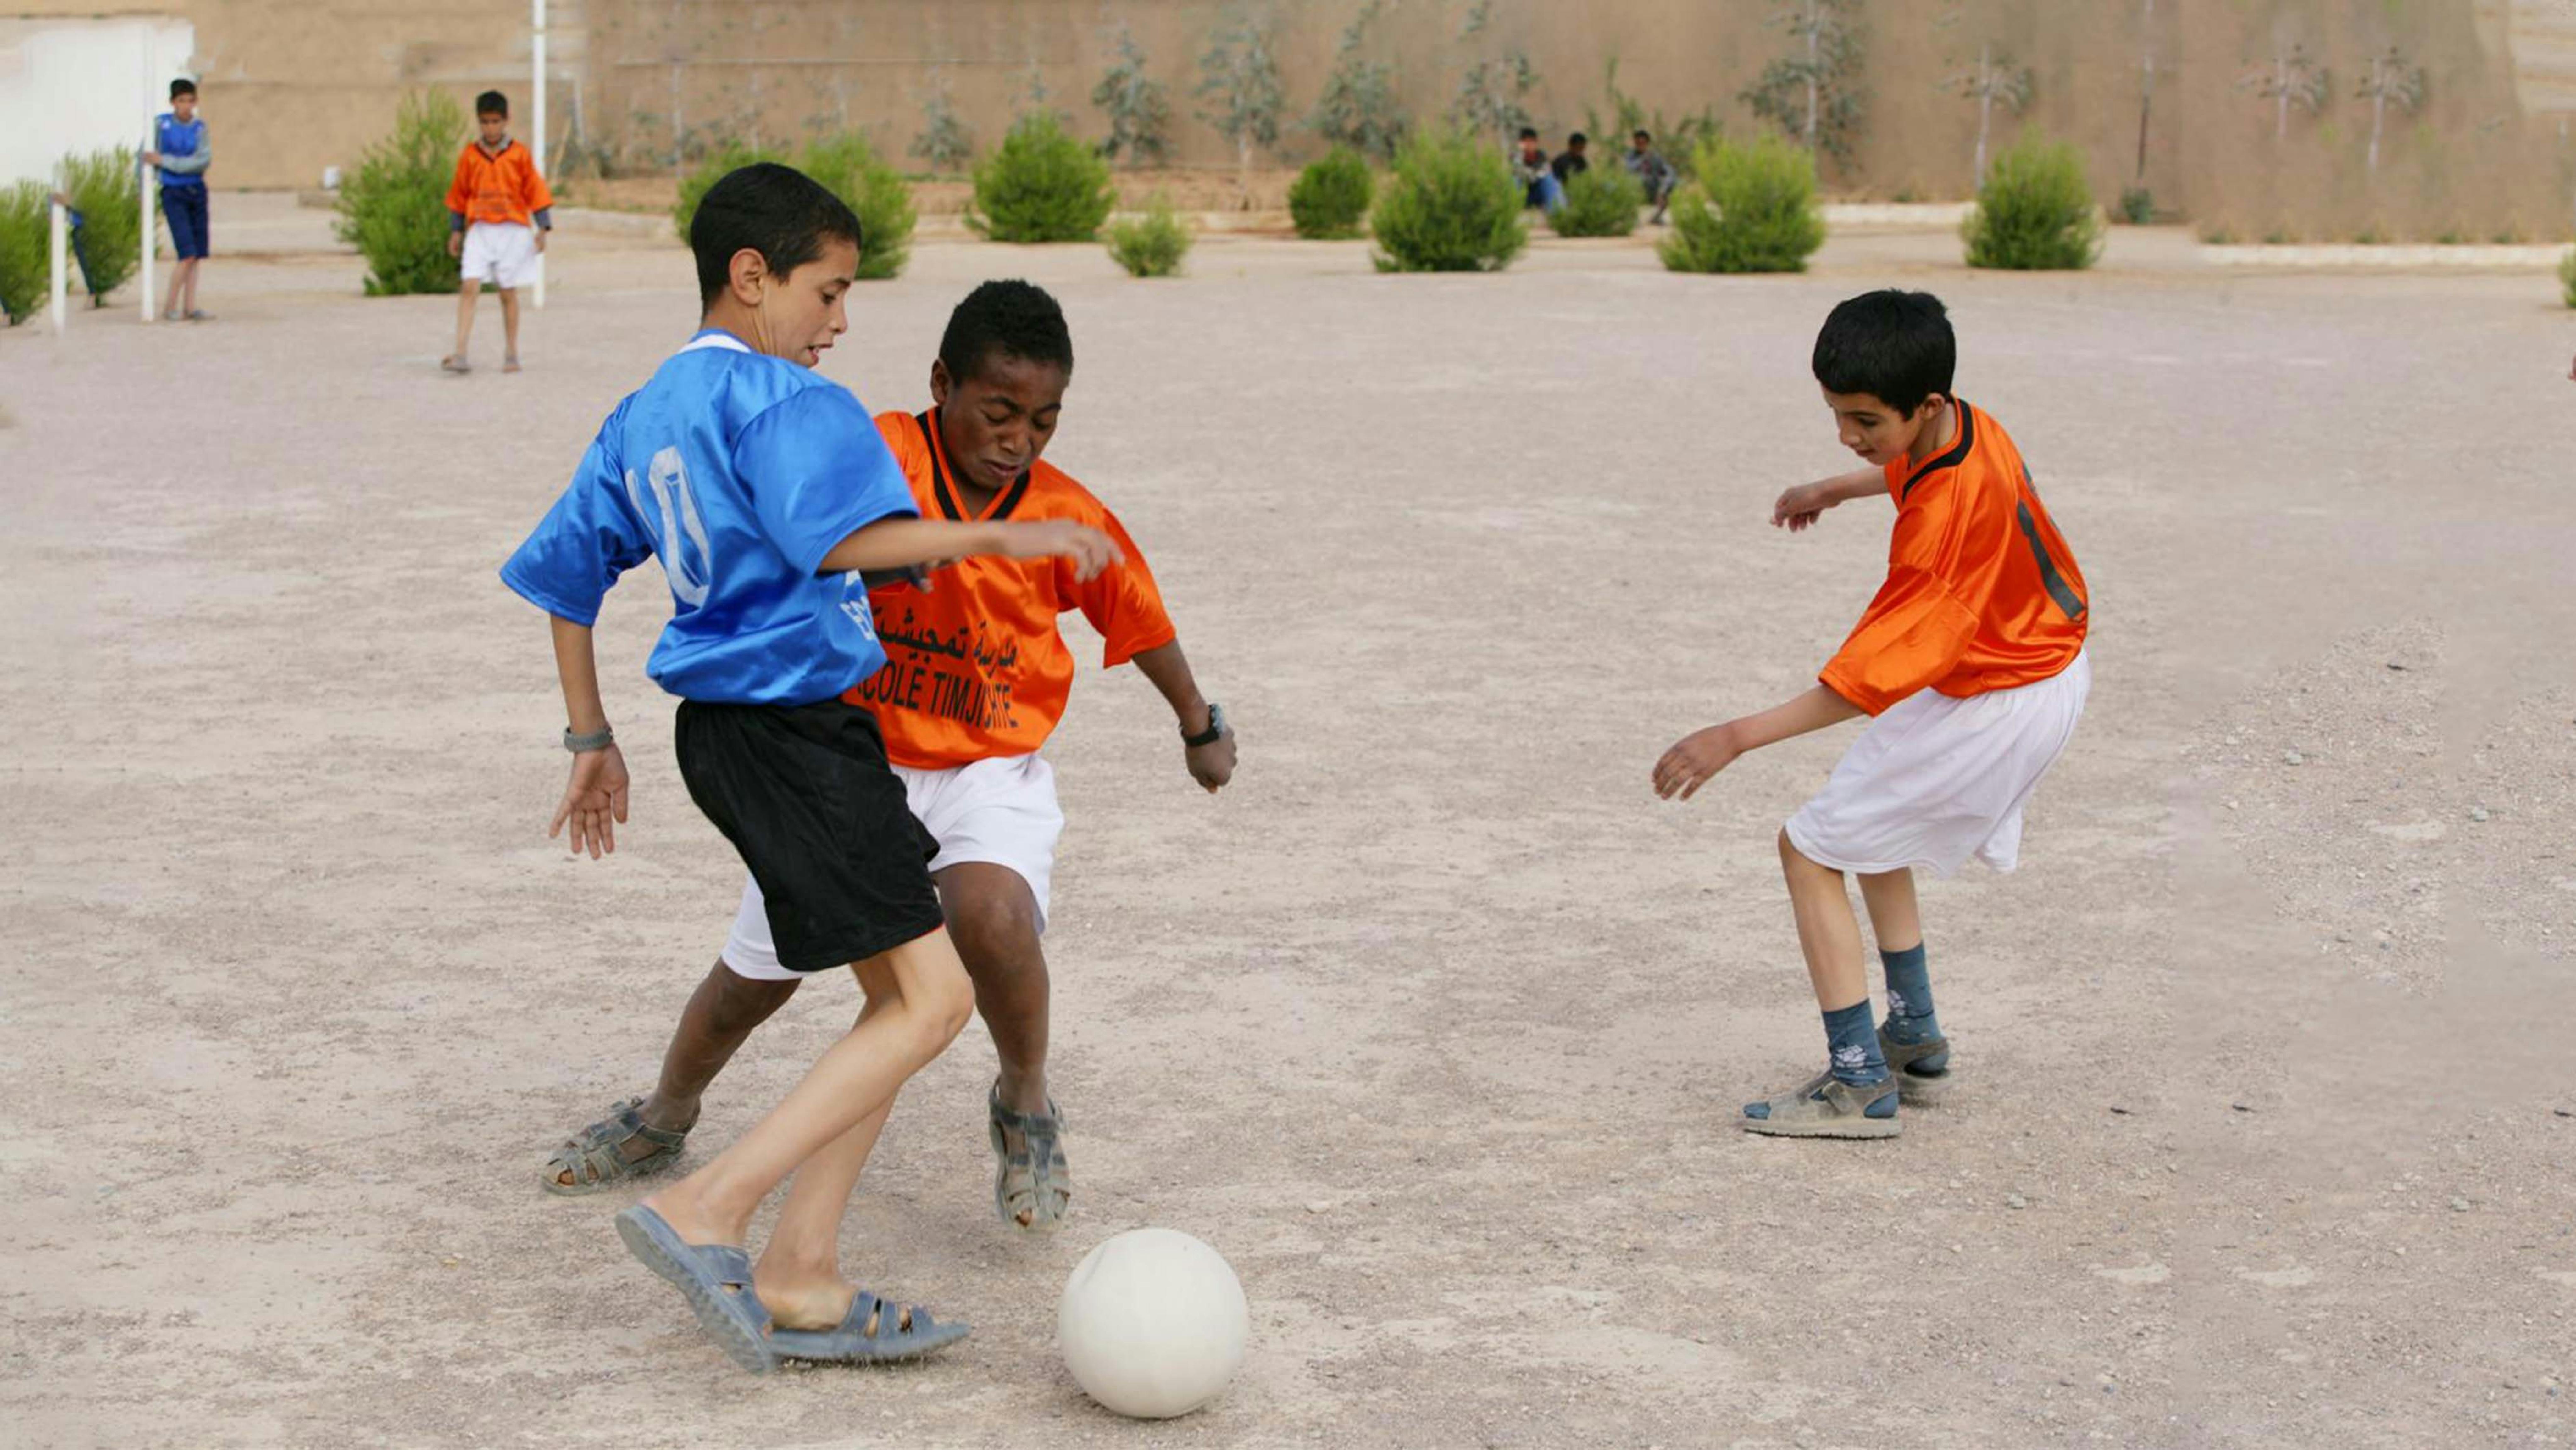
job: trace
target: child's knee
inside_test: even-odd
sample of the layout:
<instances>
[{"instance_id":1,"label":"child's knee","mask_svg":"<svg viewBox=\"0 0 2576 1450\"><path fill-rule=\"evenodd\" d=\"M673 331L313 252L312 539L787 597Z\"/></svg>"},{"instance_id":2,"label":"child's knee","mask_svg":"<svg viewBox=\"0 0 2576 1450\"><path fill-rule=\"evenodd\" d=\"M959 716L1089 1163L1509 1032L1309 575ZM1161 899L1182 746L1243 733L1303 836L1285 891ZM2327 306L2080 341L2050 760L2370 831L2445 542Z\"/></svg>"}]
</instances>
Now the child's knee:
<instances>
[{"instance_id":1,"label":"child's knee","mask_svg":"<svg viewBox=\"0 0 2576 1450\"><path fill-rule=\"evenodd\" d=\"M910 975L905 985L905 1008L918 1019L922 1034L933 1055L944 1048L964 1029L976 1009L973 982L953 951L940 953L938 959Z\"/></svg>"}]
</instances>

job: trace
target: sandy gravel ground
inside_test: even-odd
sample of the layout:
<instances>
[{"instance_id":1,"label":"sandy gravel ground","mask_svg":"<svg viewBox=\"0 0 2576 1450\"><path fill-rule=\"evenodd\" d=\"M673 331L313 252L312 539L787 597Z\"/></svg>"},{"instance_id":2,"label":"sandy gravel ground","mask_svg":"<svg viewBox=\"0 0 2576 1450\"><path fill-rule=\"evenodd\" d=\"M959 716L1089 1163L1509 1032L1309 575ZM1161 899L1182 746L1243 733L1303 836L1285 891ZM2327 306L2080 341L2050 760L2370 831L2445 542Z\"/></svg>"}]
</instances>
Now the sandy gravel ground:
<instances>
[{"instance_id":1,"label":"sandy gravel ground","mask_svg":"<svg viewBox=\"0 0 2576 1450\"><path fill-rule=\"evenodd\" d=\"M1129 283L1096 252L928 243L904 281L866 288L830 371L877 407L915 406L947 306L981 276L1030 274L1065 298L1082 362L1056 458L1114 502L1152 556L1204 679L1242 729L1239 783L1216 801L1189 787L1160 704L1132 674L1084 679L1054 749L1070 820L1057 881L1058 1077L1080 1197L1063 1236L1020 1238L991 1219L978 1027L908 1092L851 1215L856 1274L977 1324L959 1352L905 1371L740 1375L618 1245L607 1219L631 1194L555 1200L535 1188L542 1152L648 1071L732 912L738 868L680 788L642 657L667 606L649 569L613 600L602 633L611 709L639 778L615 860L572 863L540 835L564 768L542 622L492 572L554 494L605 410L689 329L687 263L676 249L568 236L521 376L440 377L447 299L359 300L347 259L215 260L195 329L86 316L70 339L1 335L0 1000L0 1439L41 1446L1229 1445L1622 1446L2531 1446L2576 1444L2576 614L2569 321L2539 277L2227 277L2124 264L2089 277L1967 275L1947 238L1837 240L1807 278L1672 278L1637 245L1543 245L1503 277L1378 278L1354 246L1209 241L1179 283ZM1963 333L1962 391L2014 429L2095 590L2097 682L2084 731L2037 803L2022 872L1927 889L1935 980L1965 1081L1893 1144L1820 1146L1740 1137L1734 1105L1808 1072L1821 1048L1770 841L1851 730L1753 757L1685 808L1652 800L1647 767L1676 734L1801 688L1878 583L1887 514L1859 504L1794 540L1763 526L1779 488L1844 466L1803 364L1830 303L1891 279L1941 290ZM1062 1276L1101 1237L1149 1222L1202 1235L1238 1266L1255 1310L1250 1362L1218 1407L1161 1427L1115 1421L1079 1397L1049 1342ZM810 986L720 1083L693 1155L732 1138L847 1021L853 988Z\"/></svg>"}]
</instances>

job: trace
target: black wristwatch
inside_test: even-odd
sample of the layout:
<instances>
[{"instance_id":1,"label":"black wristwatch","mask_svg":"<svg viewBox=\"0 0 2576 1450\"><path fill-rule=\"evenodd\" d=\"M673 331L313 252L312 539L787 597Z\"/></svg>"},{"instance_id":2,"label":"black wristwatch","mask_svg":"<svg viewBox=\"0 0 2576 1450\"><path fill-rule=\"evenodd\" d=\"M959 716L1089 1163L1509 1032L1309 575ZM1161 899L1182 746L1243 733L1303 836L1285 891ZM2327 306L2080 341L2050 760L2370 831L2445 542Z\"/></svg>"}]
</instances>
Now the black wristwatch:
<instances>
[{"instance_id":1,"label":"black wristwatch","mask_svg":"<svg viewBox=\"0 0 2576 1450\"><path fill-rule=\"evenodd\" d=\"M1216 743L1225 737L1226 725L1221 705L1211 701L1208 706L1208 727L1204 732L1194 735L1188 734L1184 728L1183 739L1184 747L1193 749Z\"/></svg>"}]
</instances>

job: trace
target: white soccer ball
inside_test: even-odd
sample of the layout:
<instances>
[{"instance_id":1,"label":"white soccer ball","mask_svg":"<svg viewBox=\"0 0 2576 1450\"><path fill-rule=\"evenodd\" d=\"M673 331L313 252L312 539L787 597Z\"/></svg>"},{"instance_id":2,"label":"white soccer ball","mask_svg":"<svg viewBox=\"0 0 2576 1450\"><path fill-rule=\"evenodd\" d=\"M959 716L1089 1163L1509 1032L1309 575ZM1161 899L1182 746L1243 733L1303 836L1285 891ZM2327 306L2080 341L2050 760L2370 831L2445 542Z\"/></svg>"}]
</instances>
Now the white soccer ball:
<instances>
[{"instance_id":1,"label":"white soccer ball","mask_svg":"<svg viewBox=\"0 0 2576 1450\"><path fill-rule=\"evenodd\" d=\"M1058 1335L1065 1364L1082 1389L1103 1407L1128 1417L1154 1419L1180 1416L1203 1406L1223 1393L1242 1363L1249 1331L1248 1308L1238 1277L1220 1254L1193 1236L1167 1229L1145 1228L1116 1235L1094 1248L1073 1272L1060 1301Z\"/></svg>"}]
</instances>

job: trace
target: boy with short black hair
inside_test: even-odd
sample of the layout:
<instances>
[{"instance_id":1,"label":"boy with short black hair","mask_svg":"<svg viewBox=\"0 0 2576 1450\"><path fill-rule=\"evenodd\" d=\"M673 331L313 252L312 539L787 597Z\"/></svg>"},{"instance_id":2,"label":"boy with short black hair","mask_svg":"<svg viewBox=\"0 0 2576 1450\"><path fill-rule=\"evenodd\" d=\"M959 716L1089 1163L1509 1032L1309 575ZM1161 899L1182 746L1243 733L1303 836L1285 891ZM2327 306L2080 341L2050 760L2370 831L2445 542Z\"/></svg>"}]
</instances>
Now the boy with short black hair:
<instances>
[{"instance_id":1,"label":"boy with short black hair","mask_svg":"<svg viewBox=\"0 0 2576 1450\"><path fill-rule=\"evenodd\" d=\"M936 847L909 812L872 716L840 696L883 666L860 574L980 554L1069 558L1073 577L1088 581L1119 557L1106 535L1070 522L921 520L903 475L856 397L811 370L846 325L843 297L856 280L861 227L844 203L801 173L767 162L733 171L708 191L690 229L703 303L702 330L610 414L565 493L501 572L509 587L548 611L574 762L549 834L571 825L574 851L609 852L627 807L628 776L602 705L590 635L602 597L621 572L658 557L675 604L646 672L681 701L674 731L680 770L693 800L733 845L763 889L780 961L802 971L852 963L867 1000L856 1024L766 1118L697 1172L617 1216L628 1250L685 1295L702 1324L738 1364L761 1373L783 1357L889 1361L933 1352L965 1332L851 1287L835 1262L840 1219L899 1088L951 1042L973 1010L972 987L945 932L927 863ZM795 1181L756 1271L742 1245L753 1211L791 1173Z\"/></svg>"},{"instance_id":2,"label":"boy with short black hair","mask_svg":"<svg viewBox=\"0 0 2576 1450\"><path fill-rule=\"evenodd\" d=\"M870 594L889 664L844 697L873 709L914 811L940 847L930 869L1001 1063L987 1101L998 1216L1022 1228L1050 1228L1063 1220L1072 1192L1060 1113L1047 1086L1050 984L1042 943L1056 843L1063 825L1050 764L1040 751L1062 718L1075 664L1056 621L1077 608L1103 638L1105 668L1132 661L1172 706L1188 774L1211 793L1228 783L1235 767L1235 741L1220 709L1202 696L1150 571L1114 515L1083 486L1042 459L1059 426L1074 356L1063 310L1047 292L1023 280L981 284L953 311L930 371L931 409L917 415L889 411L877 418L924 514L957 519L1069 519L1107 532L1127 557L1084 584L1050 561L968 560L934 574L930 593L892 582ZM804 975L779 962L759 882L751 880L723 953L692 995L666 1052L655 1092L620 1103L549 1158L541 1182L553 1193L585 1193L670 1166L698 1116L701 1095L748 1035L787 1001Z\"/></svg>"},{"instance_id":3,"label":"boy with short black hair","mask_svg":"<svg viewBox=\"0 0 2576 1450\"><path fill-rule=\"evenodd\" d=\"M1627 170L1644 187L1647 200L1654 208L1649 224L1659 225L1664 222L1672 193L1677 182L1677 174L1672 164L1654 149L1651 133L1642 127L1632 132L1630 149L1622 159Z\"/></svg>"},{"instance_id":4,"label":"boy with short black hair","mask_svg":"<svg viewBox=\"0 0 2576 1450\"><path fill-rule=\"evenodd\" d=\"M520 314L517 289L535 280L551 227L552 197L533 151L510 137L508 104L503 93L493 89L478 96L476 104L478 135L461 151L445 204L452 218L447 250L462 261L454 352L442 359L442 369L460 375L470 371L467 352L478 293L487 282L498 290L505 329L504 372L519 372L518 337Z\"/></svg>"},{"instance_id":5,"label":"boy with short black hair","mask_svg":"<svg viewBox=\"0 0 2576 1450\"><path fill-rule=\"evenodd\" d=\"M1515 180L1523 189L1525 208L1541 208L1552 213L1564 203L1564 187L1540 141L1539 134L1534 127L1524 126L1519 131L1515 150L1511 153L1510 162Z\"/></svg>"},{"instance_id":6,"label":"boy with short black hair","mask_svg":"<svg viewBox=\"0 0 2576 1450\"><path fill-rule=\"evenodd\" d=\"M164 320L205 321L211 316L196 306L197 281L202 262L210 253L208 193L205 177L212 158L206 122L197 113L199 95L194 82L182 76L169 83L170 111L156 117L153 144L143 152L142 160L160 171L160 205L169 229L175 262L162 310Z\"/></svg>"},{"instance_id":7,"label":"boy with short black hair","mask_svg":"<svg viewBox=\"0 0 2576 1450\"><path fill-rule=\"evenodd\" d=\"M1912 872L1920 866L1946 878L1973 855L2000 872L2016 868L2025 803L2070 740L2090 687L2088 594L2071 552L2040 502L2019 451L1994 418L1951 395L1956 343L1942 304L1929 294L1886 290L1847 300L1832 312L1814 347L1813 368L1844 443L1873 467L1787 490L1775 504L1773 523L1800 532L1837 504L1885 491L1897 507L1887 581L1814 688L1772 709L1691 734L1666 751L1653 772L1658 795L1685 799L1742 753L1865 713L1876 717L1816 796L1790 820L1777 841L1800 939L1829 1040L1829 1068L1799 1088L1742 1110L1746 1130L1779 1136L1896 1137L1899 1101L1930 1102L1949 1079L1950 1046L1934 1013ZM1858 875L1887 976L1888 1018L1873 1031L1859 930L1842 877Z\"/></svg>"},{"instance_id":8,"label":"boy with short black hair","mask_svg":"<svg viewBox=\"0 0 2576 1450\"><path fill-rule=\"evenodd\" d=\"M1561 186L1569 185L1573 176L1588 171L1588 136L1580 131L1569 134L1566 150L1550 161L1550 171Z\"/></svg>"}]
</instances>

